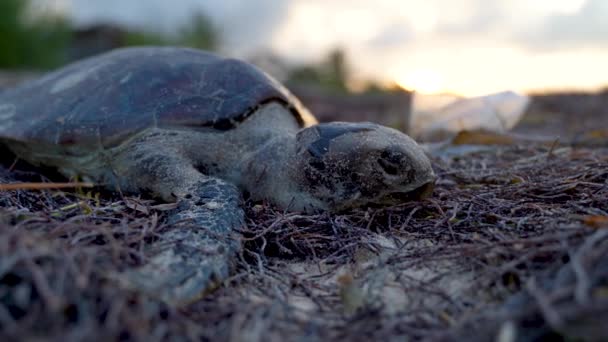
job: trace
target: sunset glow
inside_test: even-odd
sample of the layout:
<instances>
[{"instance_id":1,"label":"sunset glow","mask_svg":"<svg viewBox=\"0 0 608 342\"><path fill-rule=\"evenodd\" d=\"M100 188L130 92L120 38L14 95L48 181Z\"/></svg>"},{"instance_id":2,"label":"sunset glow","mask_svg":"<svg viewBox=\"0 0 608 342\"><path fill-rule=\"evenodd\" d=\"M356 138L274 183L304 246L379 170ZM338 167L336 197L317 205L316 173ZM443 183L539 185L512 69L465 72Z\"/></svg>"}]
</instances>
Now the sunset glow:
<instances>
[{"instance_id":1,"label":"sunset glow","mask_svg":"<svg viewBox=\"0 0 608 342\"><path fill-rule=\"evenodd\" d=\"M608 76L603 72L608 53L606 18L608 14L608 0L503 0L487 1L465 0L435 0L423 2L412 0L299 0L244 2L240 0L176 0L170 3L163 0L140 2L113 0L94 2L87 0L36 0L41 3L54 2L58 8L65 8L76 24L88 24L105 20L158 30L175 28L197 10L203 10L218 26L223 44L220 53L235 57L245 58L262 53L279 56L292 65L319 62L330 51L337 48L345 50L352 79L374 80L388 85L394 81L403 87L425 93L449 92L472 96L507 90L526 92L570 89L577 90L597 90L608 86Z\"/></svg>"},{"instance_id":2,"label":"sunset glow","mask_svg":"<svg viewBox=\"0 0 608 342\"><path fill-rule=\"evenodd\" d=\"M410 72L401 77L397 77L395 81L398 85L406 89L427 94L432 94L446 91L444 87L444 80L441 74L435 71L428 69L418 69Z\"/></svg>"}]
</instances>

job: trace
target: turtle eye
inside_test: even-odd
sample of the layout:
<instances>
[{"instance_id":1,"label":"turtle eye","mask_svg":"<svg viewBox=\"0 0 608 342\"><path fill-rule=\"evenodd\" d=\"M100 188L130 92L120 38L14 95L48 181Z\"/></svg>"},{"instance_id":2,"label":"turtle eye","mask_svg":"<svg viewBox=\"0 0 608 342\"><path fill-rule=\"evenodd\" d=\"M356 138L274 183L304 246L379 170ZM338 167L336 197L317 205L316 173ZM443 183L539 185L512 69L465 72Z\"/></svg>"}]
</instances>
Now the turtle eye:
<instances>
[{"instance_id":1,"label":"turtle eye","mask_svg":"<svg viewBox=\"0 0 608 342\"><path fill-rule=\"evenodd\" d=\"M321 171L325 170L326 166L324 162L321 160L317 159L313 159L309 161L309 165L315 169L319 171Z\"/></svg>"},{"instance_id":2,"label":"turtle eye","mask_svg":"<svg viewBox=\"0 0 608 342\"><path fill-rule=\"evenodd\" d=\"M377 162L384 171L386 173L390 175L397 175L398 171L399 171L398 166L385 159L381 158L378 158Z\"/></svg>"},{"instance_id":3,"label":"turtle eye","mask_svg":"<svg viewBox=\"0 0 608 342\"><path fill-rule=\"evenodd\" d=\"M397 175L400 169L403 164L403 162L406 157L403 153L392 148L388 148L381 153L380 157L377 161L380 166L384 171L386 173L390 175Z\"/></svg>"}]
</instances>

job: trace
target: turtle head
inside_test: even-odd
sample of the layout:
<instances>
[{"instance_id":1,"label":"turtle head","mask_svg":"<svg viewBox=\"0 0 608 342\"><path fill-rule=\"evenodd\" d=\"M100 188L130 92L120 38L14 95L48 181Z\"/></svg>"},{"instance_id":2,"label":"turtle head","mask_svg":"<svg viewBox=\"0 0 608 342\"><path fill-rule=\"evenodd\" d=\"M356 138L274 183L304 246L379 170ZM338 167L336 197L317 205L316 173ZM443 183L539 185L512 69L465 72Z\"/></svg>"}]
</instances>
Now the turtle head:
<instances>
[{"instance_id":1,"label":"turtle head","mask_svg":"<svg viewBox=\"0 0 608 342\"><path fill-rule=\"evenodd\" d=\"M431 194L436 178L428 158L420 147L408 136L394 129L370 123L352 123L334 122L314 126L301 130L297 135L296 142L297 166L298 183L318 205L330 210L338 210L369 205L392 205L411 200L423 199Z\"/></svg>"}]
</instances>

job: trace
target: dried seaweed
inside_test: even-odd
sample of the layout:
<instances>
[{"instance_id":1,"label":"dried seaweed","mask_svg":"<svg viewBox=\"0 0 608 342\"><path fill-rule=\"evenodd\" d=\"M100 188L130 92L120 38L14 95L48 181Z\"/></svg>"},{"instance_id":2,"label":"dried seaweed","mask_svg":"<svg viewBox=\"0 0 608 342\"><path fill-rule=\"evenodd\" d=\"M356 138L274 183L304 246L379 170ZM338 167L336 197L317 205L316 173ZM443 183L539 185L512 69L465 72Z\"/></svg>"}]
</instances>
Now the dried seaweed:
<instances>
[{"instance_id":1,"label":"dried seaweed","mask_svg":"<svg viewBox=\"0 0 608 342\"><path fill-rule=\"evenodd\" d=\"M187 307L175 308L120 286L111 279L114 273L146 262L149 256L146 246L167 228L164 216L173 206L138 197L124 197L97 189L76 189L73 193L54 190L0 192L0 337L11 339L88 340L92 339L223 340L347 339L352 340L454 339L471 338L490 340L500 336L515 336L523 340L548 337L599 339L608 337L602 318L608 317L608 266L604 261L608 255L608 149L556 148L541 146L509 146L438 158L433 161L440 180L433 197L423 202L412 202L389 208L363 209L332 215L325 213L310 215L281 212L264 203L246 203L248 222L242 233L244 246L234 275L213 293ZM18 169L0 172L2 180L31 181L40 175Z\"/></svg>"}]
</instances>

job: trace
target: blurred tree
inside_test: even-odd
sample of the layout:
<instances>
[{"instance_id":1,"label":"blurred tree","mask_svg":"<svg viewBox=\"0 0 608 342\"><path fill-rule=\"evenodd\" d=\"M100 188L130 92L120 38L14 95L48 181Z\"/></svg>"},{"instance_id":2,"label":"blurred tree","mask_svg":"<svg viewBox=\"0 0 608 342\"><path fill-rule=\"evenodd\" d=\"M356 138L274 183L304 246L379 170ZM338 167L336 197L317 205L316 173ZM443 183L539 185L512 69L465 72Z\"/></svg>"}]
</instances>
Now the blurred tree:
<instances>
[{"instance_id":1,"label":"blurred tree","mask_svg":"<svg viewBox=\"0 0 608 342\"><path fill-rule=\"evenodd\" d=\"M209 50L217 50L219 43L218 34L210 19L203 13L199 12L192 16L189 23L179 31L177 39L178 45L188 46L190 47Z\"/></svg>"},{"instance_id":2,"label":"blurred tree","mask_svg":"<svg viewBox=\"0 0 608 342\"><path fill-rule=\"evenodd\" d=\"M318 66L310 65L304 65L302 66L294 67L289 73L287 79L287 83L300 84L322 84L321 79L320 72Z\"/></svg>"},{"instance_id":3,"label":"blurred tree","mask_svg":"<svg viewBox=\"0 0 608 342\"><path fill-rule=\"evenodd\" d=\"M49 68L60 64L66 60L66 49L69 45L71 28L66 18L56 15L48 15L40 13L32 14L29 0L0 0L0 68Z\"/></svg>"},{"instance_id":4,"label":"blurred tree","mask_svg":"<svg viewBox=\"0 0 608 342\"><path fill-rule=\"evenodd\" d=\"M142 31L129 30L124 33L124 36L120 43L121 46L134 46L157 45L171 45L171 40L163 35Z\"/></svg>"},{"instance_id":5,"label":"blurred tree","mask_svg":"<svg viewBox=\"0 0 608 342\"><path fill-rule=\"evenodd\" d=\"M333 88L341 90L345 90L347 89L346 85L348 76L348 69L345 52L341 49L333 49L329 54L326 61L323 66L324 72L326 76L326 82Z\"/></svg>"},{"instance_id":6,"label":"blurred tree","mask_svg":"<svg viewBox=\"0 0 608 342\"><path fill-rule=\"evenodd\" d=\"M186 25L179 29L175 35L165 35L148 31L134 30L127 30L121 42L121 46L165 45L175 45L184 46L208 50L213 50L217 49L219 42L217 33L209 18L202 13L197 13L192 16L190 20Z\"/></svg>"},{"instance_id":7,"label":"blurred tree","mask_svg":"<svg viewBox=\"0 0 608 342\"><path fill-rule=\"evenodd\" d=\"M329 53L321 63L317 64L300 66L292 69L287 78L287 83L292 84L302 84L316 86L328 91L341 92L348 92L347 82L349 77L349 72L346 54L342 49L336 48L329 52Z\"/></svg>"},{"instance_id":8,"label":"blurred tree","mask_svg":"<svg viewBox=\"0 0 608 342\"><path fill-rule=\"evenodd\" d=\"M372 80L367 80L363 86L361 92L367 94L378 94L395 93L399 93L408 92L408 91L395 82L387 84L377 82Z\"/></svg>"},{"instance_id":9,"label":"blurred tree","mask_svg":"<svg viewBox=\"0 0 608 342\"><path fill-rule=\"evenodd\" d=\"M209 18L201 13L194 14L189 22L174 35L166 35L150 31L131 29L125 29L112 25L100 25L76 30L65 17L55 13L50 14L34 6L32 0L0 0L0 68L17 69L23 69L28 68L39 69L56 67L70 60L78 59L103 52L109 49L127 46L158 45L179 45L211 50L217 49L219 42L218 35Z\"/></svg>"}]
</instances>

